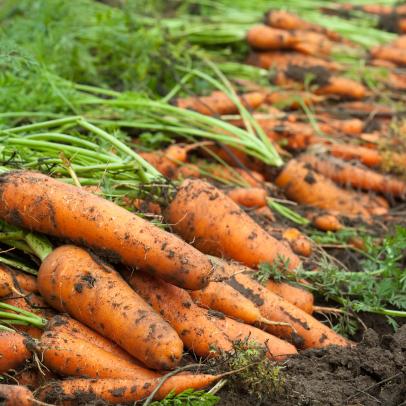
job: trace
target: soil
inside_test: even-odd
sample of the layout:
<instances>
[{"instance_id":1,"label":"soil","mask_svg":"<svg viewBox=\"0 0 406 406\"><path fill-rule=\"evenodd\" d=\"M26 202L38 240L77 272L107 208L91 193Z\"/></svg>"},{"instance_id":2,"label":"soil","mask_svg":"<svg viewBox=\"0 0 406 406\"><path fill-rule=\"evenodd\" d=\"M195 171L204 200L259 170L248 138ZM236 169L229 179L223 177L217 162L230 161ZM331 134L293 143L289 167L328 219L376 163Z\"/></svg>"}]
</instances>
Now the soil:
<instances>
[{"instance_id":1,"label":"soil","mask_svg":"<svg viewBox=\"0 0 406 406\"><path fill-rule=\"evenodd\" d=\"M356 346L351 348L331 347L324 349L303 351L297 356L291 358L285 363L283 372L285 379L283 391L271 399L260 402L256 399L248 396L241 391L226 389L219 393L221 400L219 406L271 405L276 406L373 406L379 405L390 406L397 406L406 405L406 324L400 327L395 334L390 334L390 328L383 318L376 316L377 321L370 317L365 319L366 325L373 325L375 329L370 328L366 330L360 343Z\"/></svg>"}]
</instances>

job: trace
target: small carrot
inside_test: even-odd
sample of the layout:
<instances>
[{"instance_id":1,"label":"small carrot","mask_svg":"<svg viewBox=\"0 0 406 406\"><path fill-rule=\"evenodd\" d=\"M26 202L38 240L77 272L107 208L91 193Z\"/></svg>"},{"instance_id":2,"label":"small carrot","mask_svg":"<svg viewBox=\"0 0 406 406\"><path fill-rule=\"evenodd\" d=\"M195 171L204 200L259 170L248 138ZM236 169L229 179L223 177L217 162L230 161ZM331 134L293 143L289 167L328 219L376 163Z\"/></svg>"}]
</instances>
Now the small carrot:
<instances>
[{"instance_id":1,"label":"small carrot","mask_svg":"<svg viewBox=\"0 0 406 406\"><path fill-rule=\"evenodd\" d=\"M307 154L300 157L300 160L310 165L313 169L337 183L347 186L358 188L369 191L374 191L396 197L406 197L406 183L393 177L386 176L365 168L351 164L335 158L322 155L315 155Z\"/></svg>"},{"instance_id":2,"label":"small carrot","mask_svg":"<svg viewBox=\"0 0 406 406\"><path fill-rule=\"evenodd\" d=\"M267 350L267 356L271 359L281 361L285 359L289 356L297 354L296 348L291 344L274 336L260 329L237 321L223 315L223 314L207 312L208 315L215 325L228 336L231 341L236 342L241 341L239 342L255 343L264 346Z\"/></svg>"},{"instance_id":3,"label":"small carrot","mask_svg":"<svg viewBox=\"0 0 406 406\"><path fill-rule=\"evenodd\" d=\"M406 65L406 50L398 47L394 47L386 45L387 46L381 46L374 48L370 51L373 58L378 59L384 60L395 63L396 65L401 66Z\"/></svg>"},{"instance_id":4,"label":"small carrot","mask_svg":"<svg viewBox=\"0 0 406 406\"><path fill-rule=\"evenodd\" d=\"M23 290L27 292L38 292L36 284L36 278L23 272L18 271L10 268L0 263L0 297L6 296L12 293L15 293Z\"/></svg>"},{"instance_id":5,"label":"small carrot","mask_svg":"<svg viewBox=\"0 0 406 406\"><path fill-rule=\"evenodd\" d=\"M0 331L0 374L6 372L11 369L15 369L22 365L23 363L31 357L31 353L28 347L30 347L31 343L28 337L16 332L12 332Z\"/></svg>"},{"instance_id":6,"label":"small carrot","mask_svg":"<svg viewBox=\"0 0 406 406\"><path fill-rule=\"evenodd\" d=\"M159 377L159 374L136 364L114 355L87 341L78 337L74 337L67 332L59 330L60 331L47 331L42 335L39 346L43 359L44 364L54 372L61 375L70 376L84 376L92 378L141 379L147 379Z\"/></svg>"},{"instance_id":7,"label":"small carrot","mask_svg":"<svg viewBox=\"0 0 406 406\"><path fill-rule=\"evenodd\" d=\"M190 241L203 252L211 254L219 254L240 261L248 266L255 267L262 262L273 262L280 254L289 260L289 269L294 270L300 263L299 258L291 252L289 248L272 237L239 208L239 206L214 186L200 180L185 180L180 186L175 197L165 211L164 215L169 223L173 225L173 229L183 237L186 241Z\"/></svg>"},{"instance_id":8,"label":"small carrot","mask_svg":"<svg viewBox=\"0 0 406 406\"><path fill-rule=\"evenodd\" d=\"M193 110L206 115L212 116L230 114L236 114L239 110L237 105L231 100L227 94L219 91L215 91L209 96L198 97L194 96L187 98L174 100L174 104L181 108ZM247 109L255 109L263 103L265 99L265 94L261 92L251 92L239 96L240 101Z\"/></svg>"},{"instance_id":9,"label":"small carrot","mask_svg":"<svg viewBox=\"0 0 406 406\"><path fill-rule=\"evenodd\" d=\"M161 378L144 380L146 379L74 379L53 382L39 391L38 396L40 400L57 405L69 405L76 406L83 398L95 401L102 400L110 404L132 404L149 396L159 384ZM166 397L169 393L173 393L177 394L191 388L198 390L203 389L221 379L223 375L189 374L184 375L178 375L169 377L162 385L154 396L154 400L160 400Z\"/></svg>"},{"instance_id":10,"label":"small carrot","mask_svg":"<svg viewBox=\"0 0 406 406\"><path fill-rule=\"evenodd\" d=\"M47 325L47 331L56 332L63 331L76 338L82 339L115 356L123 359L132 363L137 363L139 362L114 342L97 333L78 321L66 315L57 315L51 318Z\"/></svg>"},{"instance_id":11,"label":"small carrot","mask_svg":"<svg viewBox=\"0 0 406 406\"><path fill-rule=\"evenodd\" d=\"M45 300L58 310L67 313L96 331L115 342L149 367L157 369L169 369L174 367L182 357L183 345L175 331L140 297L135 293L114 269L108 266L99 259L80 248L68 244L57 248L42 262L38 276L38 287Z\"/></svg>"},{"instance_id":12,"label":"small carrot","mask_svg":"<svg viewBox=\"0 0 406 406\"><path fill-rule=\"evenodd\" d=\"M282 236L283 239L287 240L294 253L307 257L310 257L313 251L312 245L309 239L296 228L288 228L283 231Z\"/></svg>"},{"instance_id":13,"label":"small carrot","mask_svg":"<svg viewBox=\"0 0 406 406\"><path fill-rule=\"evenodd\" d=\"M236 188L226 191L227 196L236 203L241 206L250 208L255 207L262 207L267 205L267 193L265 189L259 188Z\"/></svg>"},{"instance_id":14,"label":"small carrot","mask_svg":"<svg viewBox=\"0 0 406 406\"><path fill-rule=\"evenodd\" d=\"M312 170L307 164L291 159L275 180L275 184L283 189L287 197L299 203L317 207L333 212L340 213L350 217L359 216L365 219L369 219L370 215L361 203L358 202L358 196L354 193L341 189L330 180Z\"/></svg>"},{"instance_id":15,"label":"small carrot","mask_svg":"<svg viewBox=\"0 0 406 406\"><path fill-rule=\"evenodd\" d=\"M337 216L330 214L324 214L316 216L313 220L313 225L318 229L322 231L330 231L334 232L339 230L343 228L343 226Z\"/></svg>"},{"instance_id":16,"label":"small carrot","mask_svg":"<svg viewBox=\"0 0 406 406\"><path fill-rule=\"evenodd\" d=\"M147 275L126 271L125 276L132 288L142 297L176 330L186 347L193 353L199 356L206 357L218 354L218 351L232 351L232 345L225 335L219 331L203 313L199 307L194 304L189 294L184 290L160 280L152 278Z\"/></svg>"},{"instance_id":17,"label":"small carrot","mask_svg":"<svg viewBox=\"0 0 406 406\"><path fill-rule=\"evenodd\" d=\"M1 175L0 184L0 195L3 203L0 207L0 218L18 226L78 242L108 256L113 260L122 262L128 265L150 270L162 278L189 289L199 289L206 284L212 271L211 265L205 256L175 236L159 228L113 203L78 188L35 172L15 171Z\"/></svg>"},{"instance_id":18,"label":"small carrot","mask_svg":"<svg viewBox=\"0 0 406 406\"><path fill-rule=\"evenodd\" d=\"M0 384L0 401L3 406L31 406L37 404L34 400L34 395L26 386L18 385Z\"/></svg>"}]
</instances>

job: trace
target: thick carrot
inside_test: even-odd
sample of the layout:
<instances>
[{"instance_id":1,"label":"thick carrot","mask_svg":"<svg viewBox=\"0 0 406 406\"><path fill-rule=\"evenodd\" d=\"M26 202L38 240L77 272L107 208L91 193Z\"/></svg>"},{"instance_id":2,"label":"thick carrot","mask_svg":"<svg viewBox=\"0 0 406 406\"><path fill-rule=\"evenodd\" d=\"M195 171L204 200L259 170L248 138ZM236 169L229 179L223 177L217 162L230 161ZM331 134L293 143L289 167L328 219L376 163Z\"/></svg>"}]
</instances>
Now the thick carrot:
<instances>
[{"instance_id":1,"label":"thick carrot","mask_svg":"<svg viewBox=\"0 0 406 406\"><path fill-rule=\"evenodd\" d=\"M239 205L250 208L255 207L261 207L266 206L267 202L267 193L265 189L259 188L235 188L230 190L226 191L227 196L232 200Z\"/></svg>"},{"instance_id":2,"label":"thick carrot","mask_svg":"<svg viewBox=\"0 0 406 406\"><path fill-rule=\"evenodd\" d=\"M281 361L287 358L288 356L297 354L297 350L293 345L270 334L260 329L237 321L218 313L206 312L215 325L228 336L230 340L234 342L239 341L243 342L248 341L248 345L251 341L263 346L267 349L267 356L271 359Z\"/></svg>"},{"instance_id":3,"label":"thick carrot","mask_svg":"<svg viewBox=\"0 0 406 406\"><path fill-rule=\"evenodd\" d=\"M115 270L84 250L74 246L66 245L55 249L42 263L38 276L38 284L40 292L47 302L59 311L68 313L73 317L115 342L149 367L157 369L169 369L174 367L182 357L183 345L175 331L140 297L134 292Z\"/></svg>"},{"instance_id":4,"label":"thick carrot","mask_svg":"<svg viewBox=\"0 0 406 406\"><path fill-rule=\"evenodd\" d=\"M21 334L14 332L10 332L0 331L0 374L4 373L11 369L15 369L23 364L26 360L30 358L31 354L30 350L28 348L31 344L30 339Z\"/></svg>"},{"instance_id":5,"label":"thick carrot","mask_svg":"<svg viewBox=\"0 0 406 406\"><path fill-rule=\"evenodd\" d=\"M323 214L316 216L313 220L313 225L318 229L322 231L333 231L331 232L337 231L343 228L343 226L340 221L337 217L331 214Z\"/></svg>"},{"instance_id":6,"label":"thick carrot","mask_svg":"<svg viewBox=\"0 0 406 406\"><path fill-rule=\"evenodd\" d=\"M350 217L359 216L367 220L370 216L368 212L358 200L358 196L355 193L341 189L330 180L312 170L308 165L292 158L275 180L275 184L284 190L287 197L301 204L305 204L345 215Z\"/></svg>"},{"instance_id":7,"label":"thick carrot","mask_svg":"<svg viewBox=\"0 0 406 406\"><path fill-rule=\"evenodd\" d=\"M296 228L286 228L282 233L282 238L288 242L294 253L307 257L310 257L313 251L312 245L309 239Z\"/></svg>"},{"instance_id":8,"label":"thick carrot","mask_svg":"<svg viewBox=\"0 0 406 406\"><path fill-rule=\"evenodd\" d=\"M238 106L230 99L228 95L220 91L214 91L210 96L197 97L195 96L183 99L175 99L174 104L181 108L193 110L206 115L213 116L217 115L234 114L238 113ZM261 92L251 92L239 96L240 102L247 108L254 109L260 106L264 102L266 95Z\"/></svg>"},{"instance_id":9,"label":"thick carrot","mask_svg":"<svg viewBox=\"0 0 406 406\"><path fill-rule=\"evenodd\" d=\"M298 348L319 348L331 345L349 345L348 341L320 322L305 312L269 290L252 279L249 275L242 273L240 265L228 264L221 260L221 267L216 267L216 276L221 277L228 276L227 283L246 297L258 306L263 316L270 320L289 323L291 326L266 325L266 330L272 334L290 341Z\"/></svg>"},{"instance_id":10,"label":"thick carrot","mask_svg":"<svg viewBox=\"0 0 406 406\"><path fill-rule=\"evenodd\" d=\"M251 267L255 267L262 262L272 262L281 256L289 260L289 269L294 270L300 263L299 258L284 245L272 237L239 208L239 206L218 189L208 183L198 180L185 180L180 186L175 197L166 210L164 214L169 223L173 225L173 229L186 240L191 242L200 250L205 253L222 255L239 261Z\"/></svg>"},{"instance_id":11,"label":"thick carrot","mask_svg":"<svg viewBox=\"0 0 406 406\"><path fill-rule=\"evenodd\" d=\"M1 405L6 406L31 406L36 404L34 401L34 396L32 392L26 387L21 385L16 385L0 384L0 401Z\"/></svg>"},{"instance_id":12,"label":"thick carrot","mask_svg":"<svg viewBox=\"0 0 406 406\"><path fill-rule=\"evenodd\" d=\"M159 377L159 374L136 364L114 355L87 341L78 337L74 337L65 331L48 331L42 335L39 346L43 359L44 364L54 372L61 375L70 376L84 376L92 378L143 379L147 379Z\"/></svg>"},{"instance_id":13,"label":"thick carrot","mask_svg":"<svg viewBox=\"0 0 406 406\"><path fill-rule=\"evenodd\" d=\"M108 256L110 260L115 260L153 272L160 277L170 282L189 289L199 289L206 284L212 271L211 265L205 256L175 236L157 227L113 203L80 189L35 172L15 171L2 175L0 181L0 194L2 202L0 209L0 217L10 223L29 229L76 241Z\"/></svg>"},{"instance_id":14,"label":"thick carrot","mask_svg":"<svg viewBox=\"0 0 406 406\"><path fill-rule=\"evenodd\" d=\"M185 345L191 352L203 357L218 355L218 351L232 351L232 345L225 335L218 330L204 314L198 306L194 304L188 292L180 288L144 274L126 271L125 276L132 288L151 305L177 332Z\"/></svg>"},{"instance_id":15,"label":"thick carrot","mask_svg":"<svg viewBox=\"0 0 406 406\"><path fill-rule=\"evenodd\" d=\"M386 176L368 169L348 163L336 158L323 155L317 155L308 154L300 156L300 160L310 165L314 170L331 179L335 182L343 185L381 193L396 197L406 197L406 183L393 177Z\"/></svg>"},{"instance_id":16,"label":"thick carrot","mask_svg":"<svg viewBox=\"0 0 406 406\"><path fill-rule=\"evenodd\" d=\"M56 315L47 323L47 331L56 332L64 331L74 337L82 339L115 356L123 359L132 363L137 363L139 362L115 343L87 327L87 326L72 318L66 315Z\"/></svg>"},{"instance_id":17,"label":"thick carrot","mask_svg":"<svg viewBox=\"0 0 406 406\"><path fill-rule=\"evenodd\" d=\"M374 48L370 51L373 58L384 60L395 63L396 65L401 66L406 65L406 50L398 47L386 46L381 46Z\"/></svg>"},{"instance_id":18,"label":"thick carrot","mask_svg":"<svg viewBox=\"0 0 406 406\"><path fill-rule=\"evenodd\" d=\"M38 396L40 400L57 405L71 405L75 406L84 399L88 402L93 401L102 400L111 404L134 404L136 401L144 399L151 394L160 382L160 378L146 380L142 379L75 379L53 382L39 391ZM197 390L203 389L221 379L222 375L190 374L173 376L167 379L159 389L153 398L160 401L173 391L176 395L190 388Z\"/></svg>"}]
</instances>

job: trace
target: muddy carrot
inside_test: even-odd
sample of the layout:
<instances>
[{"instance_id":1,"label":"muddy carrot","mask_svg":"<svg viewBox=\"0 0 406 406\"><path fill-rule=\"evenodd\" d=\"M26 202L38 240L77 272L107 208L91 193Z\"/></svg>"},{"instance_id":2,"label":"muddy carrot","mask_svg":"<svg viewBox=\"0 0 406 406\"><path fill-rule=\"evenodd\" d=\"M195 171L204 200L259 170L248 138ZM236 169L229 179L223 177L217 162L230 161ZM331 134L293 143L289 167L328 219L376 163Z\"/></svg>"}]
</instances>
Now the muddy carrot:
<instances>
[{"instance_id":1,"label":"muddy carrot","mask_svg":"<svg viewBox=\"0 0 406 406\"><path fill-rule=\"evenodd\" d=\"M230 277L225 281L258 306L263 316L270 320L289 323L291 327L287 326L269 325L265 326L266 330L272 334L292 342L298 348L319 348L331 345L349 345L348 341L320 322L302 310L290 303L252 279L249 275L242 273L239 265L228 264L223 261L217 260L222 266L216 267L216 275Z\"/></svg>"},{"instance_id":2,"label":"muddy carrot","mask_svg":"<svg viewBox=\"0 0 406 406\"><path fill-rule=\"evenodd\" d=\"M349 217L360 216L366 220L370 217L368 211L358 201L358 197L355 193L342 189L335 185L332 181L317 173L305 164L296 160L291 159L275 180L275 184L284 190L287 197L299 203L317 207L333 212L340 213Z\"/></svg>"},{"instance_id":3,"label":"muddy carrot","mask_svg":"<svg viewBox=\"0 0 406 406\"><path fill-rule=\"evenodd\" d=\"M297 350L293 345L270 334L260 329L237 321L225 316L220 313L206 312L215 325L228 336L230 340L234 342L238 341L250 343L252 342L264 346L267 350L267 356L271 359L281 361L287 358L288 356L297 354Z\"/></svg>"},{"instance_id":4,"label":"muddy carrot","mask_svg":"<svg viewBox=\"0 0 406 406\"><path fill-rule=\"evenodd\" d=\"M239 208L239 206L218 189L208 183L198 180L185 180L180 186L175 197L165 211L164 215L175 231L181 235L186 241L190 241L203 252L210 254L224 256L240 261L248 266L255 267L262 262L273 262L278 256L282 256L289 261L289 269L294 270L300 263L299 258L291 252L289 248L272 237Z\"/></svg>"},{"instance_id":5,"label":"muddy carrot","mask_svg":"<svg viewBox=\"0 0 406 406\"><path fill-rule=\"evenodd\" d=\"M16 270L10 268L0 263L0 297L8 295L12 293L16 293L21 290L28 292L38 292L36 284L36 278L23 272ZM9 275L9 277L6 276Z\"/></svg>"},{"instance_id":6,"label":"muddy carrot","mask_svg":"<svg viewBox=\"0 0 406 406\"><path fill-rule=\"evenodd\" d=\"M322 231L333 231L331 232L337 231L343 228L343 226L338 217L331 214L324 214L316 216L313 220L313 225L318 229Z\"/></svg>"},{"instance_id":7,"label":"muddy carrot","mask_svg":"<svg viewBox=\"0 0 406 406\"><path fill-rule=\"evenodd\" d=\"M3 203L0 208L0 218L23 227L78 242L108 256L110 260L120 261L128 265L150 270L163 279L189 289L199 289L206 284L212 270L207 258L195 249L175 236L159 228L111 202L80 189L35 172L16 171L3 174L0 180L0 195Z\"/></svg>"},{"instance_id":8,"label":"muddy carrot","mask_svg":"<svg viewBox=\"0 0 406 406\"><path fill-rule=\"evenodd\" d=\"M42 355L44 364L54 372L61 375L70 376L84 376L92 378L110 378L133 379L137 378L146 379L155 378L160 376L159 374L136 364L119 357L81 338L72 336L68 332L59 330L60 331L48 331L43 334L40 341L39 348Z\"/></svg>"},{"instance_id":9,"label":"muddy carrot","mask_svg":"<svg viewBox=\"0 0 406 406\"><path fill-rule=\"evenodd\" d=\"M67 333L74 337L79 338L88 342L93 345L97 346L105 351L125 360L133 363L137 363L139 362L115 343L87 327L87 326L72 318L66 315L57 315L51 318L47 325L47 331L56 332L62 331Z\"/></svg>"},{"instance_id":10,"label":"muddy carrot","mask_svg":"<svg viewBox=\"0 0 406 406\"><path fill-rule=\"evenodd\" d=\"M228 95L220 91L216 91L211 94L212 95L200 97L194 96L183 99L176 99L173 103L181 108L193 110L205 115L213 116L217 115L234 114L238 113L239 110L237 105L230 99ZM239 96L240 101L247 109L254 109L260 106L265 101L265 94L261 92L251 92Z\"/></svg>"},{"instance_id":11,"label":"muddy carrot","mask_svg":"<svg viewBox=\"0 0 406 406\"><path fill-rule=\"evenodd\" d=\"M267 193L265 189L259 188L236 188L226 191L227 196L232 200L239 205L246 207L261 207L266 206L267 202Z\"/></svg>"},{"instance_id":12,"label":"muddy carrot","mask_svg":"<svg viewBox=\"0 0 406 406\"><path fill-rule=\"evenodd\" d=\"M365 190L378 192L396 197L406 197L406 183L393 177L386 176L368 169L342 161L342 160L327 156L306 154L300 157L300 160L310 165L314 170L331 179L335 182L343 185L358 188Z\"/></svg>"},{"instance_id":13,"label":"muddy carrot","mask_svg":"<svg viewBox=\"0 0 406 406\"><path fill-rule=\"evenodd\" d=\"M183 347L182 343L175 331L140 297L134 292L115 270L84 250L75 246L67 245L56 248L43 262L38 273L38 286L42 295L49 304L61 312L66 312L89 327L115 342L150 368L161 369L169 369L174 367L179 361L182 355Z\"/></svg>"},{"instance_id":14,"label":"muddy carrot","mask_svg":"<svg viewBox=\"0 0 406 406\"><path fill-rule=\"evenodd\" d=\"M48 403L59 405L77 405L82 399L102 400L111 404L132 404L149 396L160 383L160 378L153 379L74 379L62 381L55 381L38 392L39 399ZM154 397L154 400L160 400L166 397L169 393L173 392L177 394L191 388L198 390L203 389L221 379L223 375L189 374L184 375L178 375L169 377L158 390Z\"/></svg>"},{"instance_id":15,"label":"muddy carrot","mask_svg":"<svg viewBox=\"0 0 406 406\"><path fill-rule=\"evenodd\" d=\"M30 358L31 354L30 350L28 348L31 343L29 338L21 334L16 332L0 331L0 374L4 373L11 369L15 369L23 364L26 360Z\"/></svg>"},{"instance_id":16,"label":"muddy carrot","mask_svg":"<svg viewBox=\"0 0 406 406\"><path fill-rule=\"evenodd\" d=\"M204 314L199 307L195 305L187 291L167 283L144 274L126 271L125 276L132 288L151 305L177 332L185 345L191 352L203 357L214 356L220 351L232 351L232 345L225 335L220 331L216 327Z\"/></svg>"},{"instance_id":17,"label":"muddy carrot","mask_svg":"<svg viewBox=\"0 0 406 406\"><path fill-rule=\"evenodd\" d=\"M37 404L34 400L34 395L26 386L18 385L0 384L0 401L3 406L31 406Z\"/></svg>"}]
</instances>

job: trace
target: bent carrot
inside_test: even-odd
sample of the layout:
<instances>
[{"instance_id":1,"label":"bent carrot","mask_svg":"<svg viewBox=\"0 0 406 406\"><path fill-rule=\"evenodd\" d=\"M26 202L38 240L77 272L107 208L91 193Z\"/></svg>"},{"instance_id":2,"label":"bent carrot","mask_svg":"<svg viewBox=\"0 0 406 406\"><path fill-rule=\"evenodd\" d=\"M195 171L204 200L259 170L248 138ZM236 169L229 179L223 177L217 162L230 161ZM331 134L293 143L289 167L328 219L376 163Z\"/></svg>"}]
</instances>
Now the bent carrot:
<instances>
[{"instance_id":1,"label":"bent carrot","mask_svg":"<svg viewBox=\"0 0 406 406\"><path fill-rule=\"evenodd\" d=\"M70 335L67 331L48 331L43 334L40 341L39 348L43 357L44 364L54 372L67 376L84 376L92 378L110 378L133 379L137 378L146 379L155 378L160 376L159 374L136 364L119 357L83 339Z\"/></svg>"},{"instance_id":2,"label":"bent carrot","mask_svg":"<svg viewBox=\"0 0 406 406\"><path fill-rule=\"evenodd\" d=\"M279 256L283 256L289 260L289 269L293 271L300 263L299 258L288 248L272 237L239 208L239 206L218 189L208 183L198 180L185 180L180 186L175 197L165 211L164 215L169 223L173 225L173 229L182 236L185 240L190 241L200 250L205 253L222 255L239 261L254 268L261 262L272 262Z\"/></svg>"},{"instance_id":3,"label":"bent carrot","mask_svg":"<svg viewBox=\"0 0 406 406\"><path fill-rule=\"evenodd\" d=\"M265 189L259 188L236 188L226 191L227 196L232 200L239 205L251 208L254 207L262 207L267 205L267 193Z\"/></svg>"},{"instance_id":4,"label":"bent carrot","mask_svg":"<svg viewBox=\"0 0 406 406\"><path fill-rule=\"evenodd\" d=\"M340 221L337 217L331 214L323 214L316 216L313 220L313 225L318 229L322 231L330 231L334 232L339 230L343 228L343 226Z\"/></svg>"},{"instance_id":5,"label":"bent carrot","mask_svg":"<svg viewBox=\"0 0 406 406\"><path fill-rule=\"evenodd\" d=\"M254 342L266 348L268 358L279 361L286 359L289 356L297 354L296 348L291 344L274 336L260 329L234 320L221 314L216 314L207 312L208 316L218 328L226 334L232 342L240 341L243 342L247 341L249 343Z\"/></svg>"},{"instance_id":6,"label":"bent carrot","mask_svg":"<svg viewBox=\"0 0 406 406\"><path fill-rule=\"evenodd\" d=\"M75 318L106 337L112 340L149 367L157 369L172 369L182 357L183 345L175 331L140 297L134 292L115 270L84 250L75 246L67 245L56 248L43 262L38 273L38 284L40 292L47 302L59 311L68 313Z\"/></svg>"},{"instance_id":7,"label":"bent carrot","mask_svg":"<svg viewBox=\"0 0 406 406\"><path fill-rule=\"evenodd\" d=\"M199 307L194 304L190 296L185 290L148 276L148 275L128 271L124 271L125 277L132 288L142 297L176 330L186 347L192 352L199 356L205 357L217 355L219 351L225 352L232 350L232 345L225 335L218 330L203 313Z\"/></svg>"},{"instance_id":8,"label":"bent carrot","mask_svg":"<svg viewBox=\"0 0 406 406\"><path fill-rule=\"evenodd\" d=\"M367 220L370 216L367 210L358 201L358 196L354 193L341 189L330 180L315 172L307 165L297 160L291 159L275 180L275 184L283 189L287 197L301 204L305 204L345 215L350 217L359 216Z\"/></svg>"},{"instance_id":9,"label":"bent carrot","mask_svg":"<svg viewBox=\"0 0 406 406\"><path fill-rule=\"evenodd\" d=\"M16 385L0 384L0 401L3 406L31 406L35 404L34 400L34 396L32 392L26 387L21 385Z\"/></svg>"},{"instance_id":10,"label":"bent carrot","mask_svg":"<svg viewBox=\"0 0 406 406\"><path fill-rule=\"evenodd\" d=\"M393 177L385 176L374 171L351 164L335 158L321 155L315 155L307 154L300 157L300 161L307 163L315 170L325 176L331 179L335 182L343 185L381 193L396 197L406 197L406 183Z\"/></svg>"},{"instance_id":11,"label":"bent carrot","mask_svg":"<svg viewBox=\"0 0 406 406\"><path fill-rule=\"evenodd\" d=\"M173 103L180 108L193 110L205 115L213 116L217 115L234 114L238 113L239 110L237 105L230 99L228 95L220 91L214 91L210 96L196 97L197 96L181 99L176 99ZM251 92L239 96L240 101L247 109L255 109L263 103L266 97L264 93L260 92Z\"/></svg>"},{"instance_id":12,"label":"bent carrot","mask_svg":"<svg viewBox=\"0 0 406 406\"><path fill-rule=\"evenodd\" d=\"M4 373L11 369L15 369L23 364L26 360L30 358L31 354L30 350L28 348L31 344L30 339L16 332L10 332L0 331L0 374Z\"/></svg>"},{"instance_id":13,"label":"bent carrot","mask_svg":"<svg viewBox=\"0 0 406 406\"><path fill-rule=\"evenodd\" d=\"M109 404L132 404L137 401L144 399L151 394L160 382L160 378L146 380L142 379L75 379L53 382L39 391L38 396L40 400L57 405L77 405L84 397L89 401L103 400ZM160 400L166 397L169 393L173 392L177 394L191 388L198 390L203 389L220 379L223 375L190 374L185 375L178 375L168 378L159 389L153 399Z\"/></svg>"},{"instance_id":14,"label":"bent carrot","mask_svg":"<svg viewBox=\"0 0 406 406\"><path fill-rule=\"evenodd\" d=\"M0 208L0 217L10 223L32 230L72 240L88 246L97 252L106 254L111 259L148 270L173 283L189 289L199 289L206 284L212 271L211 265L205 256L175 236L157 227L113 203L80 189L35 172L16 171L3 174L0 179L0 195L3 203Z\"/></svg>"},{"instance_id":15,"label":"bent carrot","mask_svg":"<svg viewBox=\"0 0 406 406\"><path fill-rule=\"evenodd\" d=\"M242 273L240 265L228 264L218 259L218 263L223 266L216 267L216 276L221 277L228 276L227 283L246 297L258 306L263 316L270 320L278 322L287 322L291 326L266 325L265 327L268 332L291 342L298 348L319 348L331 345L336 345L347 346L349 342L329 328L308 314L269 290L252 279L246 274Z\"/></svg>"},{"instance_id":16,"label":"bent carrot","mask_svg":"<svg viewBox=\"0 0 406 406\"><path fill-rule=\"evenodd\" d=\"M132 363L139 363L131 355L115 343L87 327L87 326L72 318L66 315L57 315L51 318L47 325L47 332L65 332L76 338L79 338L88 342L107 352Z\"/></svg>"}]
</instances>

